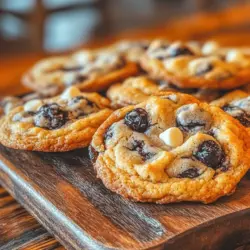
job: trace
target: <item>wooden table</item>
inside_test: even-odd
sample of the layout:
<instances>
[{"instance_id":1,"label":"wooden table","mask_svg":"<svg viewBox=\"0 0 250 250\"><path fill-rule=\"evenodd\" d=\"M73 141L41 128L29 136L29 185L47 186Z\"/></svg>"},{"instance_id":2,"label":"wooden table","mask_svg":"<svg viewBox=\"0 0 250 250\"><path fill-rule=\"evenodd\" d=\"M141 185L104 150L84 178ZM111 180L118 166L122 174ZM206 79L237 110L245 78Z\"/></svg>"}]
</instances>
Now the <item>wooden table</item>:
<instances>
[{"instance_id":1,"label":"wooden table","mask_svg":"<svg viewBox=\"0 0 250 250\"><path fill-rule=\"evenodd\" d=\"M175 20L154 29L139 31L135 31L124 33L111 38L105 41L101 41L101 45L123 38L140 38L149 37L151 38L160 36L172 39L181 39L185 40L192 39L204 40L209 39L215 39L219 42L225 45L241 45L250 46L250 21L249 17L250 9L250 5L240 5L222 12L212 13L203 13L184 19ZM23 209L4 189L0 187L0 250L27 249L64 249L43 227L38 224L36 220ZM0 59L0 95L15 94L19 94L29 91L20 84L20 78L23 72L29 68L32 64L42 57L42 55L25 55L25 57L13 58L8 59L4 58ZM249 250L250 246L242 246L236 250ZM96 42L91 44L93 46L99 46L100 44Z\"/></svg>"}]
</instances>

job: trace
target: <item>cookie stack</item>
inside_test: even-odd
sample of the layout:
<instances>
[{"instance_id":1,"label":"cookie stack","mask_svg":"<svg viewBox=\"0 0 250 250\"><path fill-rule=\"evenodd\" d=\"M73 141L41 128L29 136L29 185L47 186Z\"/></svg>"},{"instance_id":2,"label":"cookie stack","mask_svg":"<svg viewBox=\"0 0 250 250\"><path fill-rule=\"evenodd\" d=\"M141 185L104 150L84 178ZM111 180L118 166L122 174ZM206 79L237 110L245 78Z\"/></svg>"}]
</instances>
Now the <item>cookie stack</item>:
<instances>
[{"instance_id":1,"label":"cookie stack","mask_svg":"<svg viewBox=\"0 0 250 250\"><path fill-rule=\"evenodd\" d=\"M171 42L164 40L144 41L123 41L106 48L95 50L82 50L68 56L62 56L45 59L34 65L23 77L22 82L35 92L23 97L6 97L1 100L2 116L0 123L0 142L5 146L18 149L51 152L67 151L88 146L91 159L99 177L107 188L127 198L137 201L163 203L183 201L198 201L210 203L222 196L233 193L238 183L250 167L250 97L249 93L250 71L250 54L248 49L240 48L224 48L213 42Z\"/></svg>"}]
</instances>

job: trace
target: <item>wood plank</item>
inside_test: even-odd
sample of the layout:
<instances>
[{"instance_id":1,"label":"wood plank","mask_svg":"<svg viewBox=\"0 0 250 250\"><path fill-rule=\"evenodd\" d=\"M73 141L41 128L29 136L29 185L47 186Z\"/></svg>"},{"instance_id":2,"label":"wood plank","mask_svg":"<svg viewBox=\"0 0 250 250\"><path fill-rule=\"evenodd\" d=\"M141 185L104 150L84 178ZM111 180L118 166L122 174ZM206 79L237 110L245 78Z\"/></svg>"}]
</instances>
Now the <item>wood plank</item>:
<instances>
[{"instance_id":1,"label":"wood plank","mask_svg":"<svg viewBox=\"0 0 250 250\"><path fill-rule=\"evenodd\" d=\"M29 214L26 210L11 197L7 191L0 187L0 250L12 250L16 249L21 250L21 249L32 250L38 249L43 250L50 249L59 250L63 250L64 248L37 222L34 217Z\"/></svg>"},{"instance_id":2,"label":"wood plank","mask_svg":"<svg viewBox=\"0 0 250 250\"><path fill-rule=\"evenodd\" d=\"M229 246L246 243L250 238L250 191L250 182L247 178L241 183L235 195L221 199L214 204L208 205L184 203L169 205L139 204L128 201L106 189L100 181L96 179L95 174L87 155L87 148L66 153L44 153L20 151L6 148L0 145L0 181L5 188L60 241L69 249L108 249L112 248L121 249L147 249L151 248L160 249L166 247L173 250L181 242L186 242L190 249L201 249L201 243L205 246L211 245L219 249L217 247L228 243L226 236L230 238L230 234L241 233L242 237L236 237L237 241ZM217 232L216 237L209 238Z\"/></svg>"}]
</instances>

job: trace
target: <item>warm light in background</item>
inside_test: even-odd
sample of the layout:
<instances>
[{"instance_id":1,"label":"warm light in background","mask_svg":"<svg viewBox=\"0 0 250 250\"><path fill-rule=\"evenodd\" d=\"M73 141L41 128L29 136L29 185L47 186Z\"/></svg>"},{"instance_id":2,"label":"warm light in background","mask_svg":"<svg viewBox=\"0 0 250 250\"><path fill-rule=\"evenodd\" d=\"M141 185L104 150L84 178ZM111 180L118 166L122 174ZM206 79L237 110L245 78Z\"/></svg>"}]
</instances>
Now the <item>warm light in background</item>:
<instances>
[{"instance_id":1,"label":"warm light in background","mask_svg":"<svg viewBox=\"0 0 250 250\"><path fill-rule=\"evenodd\" d=\"M201 10L218 9L240 1L230 0L232 1L180 0L99 0L17 0L0 0L0 50L1 54L17 53L24 52L40 52L44 51L51 52L58 52L63 51L77 47L90 40L120 33L125 30L147 27L158 25L170 19L178 19L179 16L184 16Z\"/></svg>"}]
</instances>

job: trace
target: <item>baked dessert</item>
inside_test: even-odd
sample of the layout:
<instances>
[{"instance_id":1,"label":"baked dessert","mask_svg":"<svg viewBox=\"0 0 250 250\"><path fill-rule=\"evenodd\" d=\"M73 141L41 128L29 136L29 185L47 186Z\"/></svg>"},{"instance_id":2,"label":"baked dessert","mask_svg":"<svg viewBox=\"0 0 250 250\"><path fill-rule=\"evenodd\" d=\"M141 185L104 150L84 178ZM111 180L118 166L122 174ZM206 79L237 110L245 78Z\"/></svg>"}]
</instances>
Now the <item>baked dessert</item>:
<instances>
[{"instance_id":1,"label":"baked dessert","mask_svg":"<svg viewBox=\"0 0 250 250\"><path fill-rule=\"evenodd\" d=\"M35 91L47 96L49 95L54 96L64 90L65 88L73 85L84 91L90 92L93 91L100 91L105 89L114 82L136 74L138 70L136 64L125 60L122 55L113 50L105 49L101 50L89 51L85 50L79 51L69 56L61 56L44 59L35 64L23 77L22 81L24 85Z\"/></svg>"},{"instance_id":2,"label":"baked dessert","mask_svg":"<svg viewBox=\"0 0 250 250\"><path fill-rule=\"evenodd\" d=\"M137 104L144 101L149 97L163 91L170 91L186 93L194 96L200 100L204 101L209 102L218 98L222 96L226 91L215 89L179 88L171 83L164 80L155 80L148 76L138 76L136 77L131 77L125 80L121 83L114 84L108 89L107 94L108 98L111 100L112 106L116 108Z\"/></svg>"},{"instance_id":3,"label":"baked dessert","mask_svg":"<svg viewBox=\"0 0 250 250\"><path fill-rule=\"evenodd\" d=\"M27 102L34 99L44 99L48 97L35 92L33 93L29 93L24 95L20 97L16 96L6 96L0 99L0 116L8 113L15 108L23 105Z\"/></svg>"},{"instance_id":4,"label":"baked dessert","mask_svg":"<svg viewBox=\"0 0 250 250\"><path fill-rule=\"evenodd\" d=\"M232 92L231 92L216 100L210 103L213 105L220 107L222 109L234 118L236 119L244 126L250 131L250 94L240 90L236 90Z\"/></svg>"},{"instance_id":5,"label":"baked dessert","mask_svg":"<svg viewBox=\"0 0 250 250\"><path fill-rule=\"evenodd\" d=\"M112 48L119 53L121 53L127 61L134 62L139 62L140 58L146 51L147 50L150 43L150 41L148 40L124 40L119 42L118 42L113 45Z\"/></svg>"},{"instance_id":6,"label":"baked dessert","mask_svg":"<svg viewBox=\"0 0 250 250\"><path fill-rule=\"evenodd\" d=\"M0 101L0 116L5 115L3 114L8 114L11 110L19 106L23 105L23 100L21 98L12 96L5 96L7 97L3 97Z\"/></svg>"},{"instance_id":7,"label":"baked dessert","mask_svg":"<svg viewBox=\"0 0 250 250\"><path fill-rule=\"evenodd\" d=\"M242 86L250 81L250 55L246 53L244 55L244 50L236 49L226 50L222 48L212 49L208 50L208 43L201 44L186 42L175 42L169 43L168 41L154 40L150 45L145 55L141 60L141 66L148 74L154 78L164 79L181 88L197 88L220 89L231 89Z\"/></svg>"},{"instance_id":8,"label":"baked dessert","mask_svg":"<svg viewBox=\"0 0 250 250\"><path fill-rule=\"evenodd\" d=\"M49 152L67 151L87 146L90 142L95 131L112 112L109 106L109 101L105 98L96 93L82 93L75 87L70 87L63 92L60 96L43 100L39 99L32 100L26 103L22 106L17 107L1 119L0 128L0 143L8 147L19 149Z\"/></svg>"},{"instance_id":9,"label":"baked dessert","mask_svg":"<svg viewBox=\"0 0 250 250\"><path fill-rule=\"evenodd\" d=\"M210 203L222 196L233 194L237 184L248 170L250 163L250 153L247 144L248 135L244 127L220 109L201 102L189 95L169 92L156 97L151 97L145 102L135 106L128 106L114 112L98 129L94 135L89 150L98 176L107 188L127 198L137 201L144 202L167 203L185 201L199 201L205 203Z\"/></svg>"}]
</instances>

